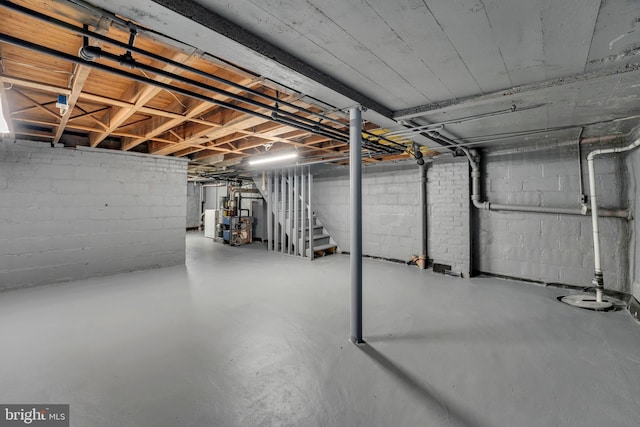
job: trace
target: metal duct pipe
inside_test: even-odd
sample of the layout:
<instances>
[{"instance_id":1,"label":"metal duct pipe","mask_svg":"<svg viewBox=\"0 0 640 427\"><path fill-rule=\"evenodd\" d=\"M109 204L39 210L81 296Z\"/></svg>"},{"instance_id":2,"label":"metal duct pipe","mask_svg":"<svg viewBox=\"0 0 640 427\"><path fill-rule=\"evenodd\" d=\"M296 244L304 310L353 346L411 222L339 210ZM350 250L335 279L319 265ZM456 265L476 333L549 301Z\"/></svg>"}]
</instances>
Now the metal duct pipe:
<instances>
[{"instance_id":1,"label":"metal duct pipe","mask_svg":"<svg viewBox=\"0 0 640 427\"><path fill-rule=\"evenodd\" d=\"M604 283L601 263L600 250L600 245L598 219L598 212L595 173L594 160L596 156L604 154L617 153L628 151L637 148L640 144L640 128L632 134L633 142L627 146L621 147L594 150L589 153L587 157L589 178L592 221L593 233L594 257L594 263L595 271L592 283L596 289L596 302L602 302Z\"/></svg>"},{"instance_id":2,"label":"metal duct pipe","mask_svg":"<svg viewBox=\"0 0 640 427\"><path fill-rule=\"evenodd\" d=\"M357 106L350 109L350 196L351 214L350 247L351 295L351 342L358 344L363 343L362 329L362 197L361 172L362 154L361 150L362 130L361 107Z\"/></svg>"}]
</instances>

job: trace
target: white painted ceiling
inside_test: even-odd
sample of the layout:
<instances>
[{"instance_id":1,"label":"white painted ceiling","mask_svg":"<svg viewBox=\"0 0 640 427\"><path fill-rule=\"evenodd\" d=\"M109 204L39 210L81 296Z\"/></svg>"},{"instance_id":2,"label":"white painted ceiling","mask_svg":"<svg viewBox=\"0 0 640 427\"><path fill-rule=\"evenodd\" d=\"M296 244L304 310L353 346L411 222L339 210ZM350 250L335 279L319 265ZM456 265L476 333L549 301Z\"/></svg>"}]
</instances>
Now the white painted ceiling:
<instances>
[{"instance_id":1,"label":"white painted ceiling","mask_svg":"<svg viewBox=\"0 0 640 427\"><path fill-rule=\"evenodd\" d=\"M484 141L484 145L507 143L523 144L545 140L560 141L577 137L583 124L585 137L627 133L639 120L627 118L640 113L640 71L640 3L632 0L431 0L197 0L198 4L279 48L394 112L396 119L410 118L419 125L501 110L516 105L516 112L490 118L446 126L441 133L464 142ZM207 18L197 17L195 22L177 12L188 10L189 1L115 0L94 0L94 4L140 22L156 30L340 108L353 106L354 100L269 58L269 52L258 52L200 24ZM391 129L400 129L401 125L370 110L367 118ZM481 136L545 129L550 131L490 140ZM174 12L157 3L169 4Z\"/></svg>"}]
</instances>

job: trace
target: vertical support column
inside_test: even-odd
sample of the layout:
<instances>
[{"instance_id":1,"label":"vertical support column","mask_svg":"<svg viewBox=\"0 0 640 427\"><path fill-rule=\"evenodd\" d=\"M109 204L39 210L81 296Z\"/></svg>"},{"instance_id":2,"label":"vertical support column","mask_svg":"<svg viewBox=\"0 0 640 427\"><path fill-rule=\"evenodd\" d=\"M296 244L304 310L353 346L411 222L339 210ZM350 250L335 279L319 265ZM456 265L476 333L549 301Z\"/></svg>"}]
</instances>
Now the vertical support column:
<instances>
[{"instance_id":1,"label":"vertical support column","mask_svg":"<svg viewBox=\"0 0 640 427\"><path fill-rule=\"evenodd\" d=\"M279 204L279 194L280 190L279 179L279 172L274 170L274 198L273 202L274 212L274 224L273 228L274 242L274 252L277 252L279 249L279 235L280 237L279 228L280 221Z\"/></svg>"},{"instance_id":2,"label":"vertical support column","mask_svg":"<svg viewBox=\"0 0 640 427\"><path fill-rule=\"evenodd\" d=\"M306 194L306 190L304 170L302 168L300 172L301 188L301 215L300 213L301 221L301 256L304 257L306 256L306 220L305 215L307 203Z\"/></svg>"},{"instance_id":3,"label":"vertical support column","mask_svg":"<svg viewBox=\"0 0 640 427\"><path fill-rule=\"evenodd\" d=\"M273 196L272 194L273 190L273 175L270 171L267 176L267 198L266 196L267 204L267 238L268 250L272 252L273 244L273 204L272 200Z\"/></svg>"},{"instance_id":4,"label":"vertical support column","mask_svg":"<svg viewBox=\"0 0 640 427\"><path fill-rule=\"evenodd\" d=\"M360 107L352 107L350 111L350 194L351 216L350 245L351 293L351 334L350 339L352 343L357 344L365 343L362 336L362 222L362 173L361 169L362 157L361 147L362 143L362 123Z\"/></svg>"},{"instance_id":5,"label":"vertical support column","mask_svg":"<svg viewBox=\"0 0 640 427\"><path fill-rule=\"evenodd\" d=\"M293 229L294 255L299 256L301 255L299 240L299 229L300 225L299 214L299 178L297 168L295 168L293 173L294 177L294 189L293 193L294 201L294 211L293 218L294 216Z\"/></svg>"},{"instance_id":6,"label":"vertical support column","mask_svg":"<svg viewBox=\"0 0 640 427\"><path fill-rule=\"evenodd\" d=\"M281 253L286 253L286 199L287 201L286 192L286 176L284 168L281 172L280 189L281 187L281 199L280 208L281 214L280 219L280 243Z\"/></svg>"},{"instance_id":7,"label":"vertical support column","mask_svg":"<svg viewBox=\"0 0 640 427\"><path fill-rule=\"evenodd\" d=\"M422 165L419 165L420 199L421 230L420 228L421 249L420 258L418 264L421 270L426 268L427 250L427 190L426 163Z\"/></svg>"},{"instance_id":8,"label":"vertical support column","mask_svg":"<svg viewBox=\"0 0 640 427\"><path fill-rule=\"evenodd\" d=\"M313 176L311 173L311 166L308 166L308 209L309 231L308 233L309 237L309 256L310 260L314 259L314 225L313 217L312 196Z\"/></svg>"},{"instance_id":9,"label":"vertical support column","mask_svg":"<svg viewBox=\"0 0 640 427\"><path fill-rule=\"evenodd\" d=\"M288 179L287 183L288 197L288 219L287 223L288 243L288 249L287 253L290 255L292 254L293 246L293 232L292 234L293 226L293 190L292 173L290 167L288 170Z\"/></svg>"}]
</instances>

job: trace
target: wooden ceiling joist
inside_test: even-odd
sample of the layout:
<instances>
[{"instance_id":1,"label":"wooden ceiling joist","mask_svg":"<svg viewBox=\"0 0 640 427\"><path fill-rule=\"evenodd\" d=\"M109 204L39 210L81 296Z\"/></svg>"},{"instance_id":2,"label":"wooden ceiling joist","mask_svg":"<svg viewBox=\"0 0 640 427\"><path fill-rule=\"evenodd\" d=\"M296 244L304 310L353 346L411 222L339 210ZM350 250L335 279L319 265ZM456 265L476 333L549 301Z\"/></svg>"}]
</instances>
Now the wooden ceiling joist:
<instances>
[{"instance_id":1,"label":"wooden ceiling joist","mask_svg":"<svg viewBox=\"0 0 640 427\"><path fill-rule=\"evenodd\" d=\"M0 25L6 35L71 55L74 59L59 54L51 56L44 50L29 51L28 45L0 43L4 68L0 72L0 81L12 90L0 90L4 110L19 129L18 135L44 137L51 141L96 146L109 138L108 147L179 157L188 156L199 162L233 164L244 158L262 154L273 146L274 151L295 147L303 156L320 157L349 152L344 137L319 136L311 126L330 126L327 131L347 135L348 119L344 113L335 111L324 113L324 108L310 103L304 95L194 49L185 51L139 31L131 50L138 67L130 70L103 57L92 64L75 60L82 41L77 32L55 25L58 18L79 28L88 24L93 32L125 44L129 38L128 29L115 25L90 10L54 0L11 0L16 4L50 16L50 23L13 11L0 14ZM127 47L97 37L89 38L90 45L98 47L113 60L125 53ZM62 115L54 106L58 95L67 95L69 111ZM283 121L275 121L271 117L277 104ZM390 156L380 153L364 161L373 161ZM110 72L103 65L122 70L125 74ZM288 115L305 127L286 122ZM137 80L142 76L164 86L160 87L153 82ZM141 63L156 70L144 72ZM365 129L376 126L365 122ZM151 53L151 57L138 49Z\"/></svg>"},{"instance_id":2,"label":"wooden ceiling joist","mask_svg":"<svg viewBox=\"0 0 640 427\"><path fill-rule=\"evenodd\" d=\"M11 106L8 100L2 76L0 76L0 102L2 107L2 111L6 119L9 130L9 138L15 138L15 131L13 123L12 113L11 110Z\"/></svg>"},{"instance_id":3,"label":"wooden ceiling joist","mask_svg":"<svg viewBox=\"0 0 640 427\"><path fill-rule=\"evenodd\" d=\"M74 65L73 80L71 86L71 92L68 98L68 111L62 117L59 125L54 136L53 143L58 143L73 112L87 80L92 70L92 69L84 65ZM107 20L101 19L94 31L100 34L107 35L109 30L110 24ZM103 43L99 41L95 41L93 45L100 47Z\"/></svg>"},{"instance_id":4,"label":"wooden ceiling joist","mask_svg":"<svg viewBox=\"0 0 640 427\"><path fill-rule=\"evenodd\" d=\"M103 117L108 120L108 129L104 132L100 134L92 134L90 137L90 146L95 147L111 133L116 130L153 98L164 89L157 86L146 85L142 89L138 89L139 85L134 83L127 90L120 98L128 100L134 104L130 107L113 107L111 111L107 112ZM186 62L198 55L195 51L189 54L179 52L172 55L170 59L177 62ZM173 65L164 65L161 69L168 72L179 74L178 68ZM165 77L160 77L155 80L164 83L170 83L172 79Z\"/></svg>"}]
</instances>

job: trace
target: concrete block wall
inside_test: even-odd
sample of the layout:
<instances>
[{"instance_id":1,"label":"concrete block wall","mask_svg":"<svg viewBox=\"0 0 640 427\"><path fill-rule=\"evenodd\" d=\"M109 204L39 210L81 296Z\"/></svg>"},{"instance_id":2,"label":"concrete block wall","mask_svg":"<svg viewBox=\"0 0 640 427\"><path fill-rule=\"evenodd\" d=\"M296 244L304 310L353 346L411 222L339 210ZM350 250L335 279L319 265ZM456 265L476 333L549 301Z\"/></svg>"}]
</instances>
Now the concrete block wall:
<instances>
[{"instance_id":1,"label":"concrete block wall","mask_svg":"<svg viewBox=\"0 0 640 427\"><path fill-rule=\"evenodd\" d=\"M636 299L640 300L640 222L637 217L640 217L640 149L636 149L628 154L625 159L625 163L627 168L629 178L628 193L628 198L630 206L634 213L634 222L630 225L631 231L631 237L629 241L629 256L631 292Z\"/></svg>"},{"instance_id":2,"label":"concrete block wall","mask_svg":"<svg viewBox=\"0 0 640 427\"><path fill-rule=\"evenodd\" d=\"M70 149L50 147L40 142L20 141L16 143L0 141L0 289L37 285L142 269L185 263L186 191L186 162L181 160L87 148Z\"/></svg>"},{"instance_id":3,"label":"concrete block wall","mask_svg":"<svg viewBox=\"0 0 640 427\"><path fill-rule=\"evenodd\" d=\"M419 253L421 247L420 240L419 191L420 179L418 166L413 162L379 166L364 166L362 179L363 213L363 255L404 261ZM348 167L324 173L314 173L313 208L322 223L336 242L341 250L350 252L350 192Z\"/></svg>"},{"instance_id":4,"label":"concrete block wall","mask_svg":"<svg viewBox=\"0 0 640 427\"><path fill-rule=\"evenodd\" d=\"M545 282L551 282L582 286L590 286L594 271L591 217L476 210L477 220L474 268L479 271ZM490 151L483 156L483 199L494 203L562 207L580 207L577 149L560 151L550 150L519 154L504 154ZM600 222L602 258L604 269L605 286L614 290L629 291L627 245L629 226L625 220L604 217ZM627 207L626 180L626 169L622 157L613 155L596 158L597 188L600 207ZM588 193L588 180L585 160L584 165L584 191ZM589 147L586 151L597 148Z\"/></svg>"},{"instance_id":5,"label":"concrete block wall","mask_svg":"<svg viewBox=\"0 0 640 427\"><path fill-rule=\"evenodd\" d=\"M202 184L195 182L189 182L187 186L187 205L186 228L194 228L199 227L201 222L200 218L201 202L200 198L201 196L200 191L201 193Z\"/></svg>"},{"instance_id":6,"label":"concrete block wall","mask_svg":"<svg viewBox=\"0 0 640 427\"><path fill-rule=\"evenodd\" d=\"M427 172L428 248L428 256L435 263L450 265L452 271L468 277L471 272L470 209L469 166L466 158L446 158L442 160L435 160L429 166Z\"/></svg>"}]
</instances>

